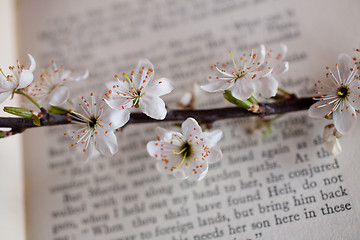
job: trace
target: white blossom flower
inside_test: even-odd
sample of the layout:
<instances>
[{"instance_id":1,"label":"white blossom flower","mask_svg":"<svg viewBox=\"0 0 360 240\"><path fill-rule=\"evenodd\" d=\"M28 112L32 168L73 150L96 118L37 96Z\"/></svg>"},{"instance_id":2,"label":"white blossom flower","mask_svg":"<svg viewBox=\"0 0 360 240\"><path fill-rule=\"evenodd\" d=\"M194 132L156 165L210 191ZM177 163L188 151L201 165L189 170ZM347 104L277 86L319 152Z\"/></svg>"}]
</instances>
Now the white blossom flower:
<instances>
[{"instance_id":1,"label":"white blossom flower","mask_svg":"<svg viewBox=\"0 0 360 240\"><path fill-rule=\"evenodd\" d=\"M341 153L342 152L342 148L338 139L339 138L342 136L337 130L334 125L335 124L330 124L326 126L325 126L323 134L324 144L325 148L331 153L335 156Z\"/></svg>"},{"instance_id":2,"label":"white blossom flower","mask_svg":"<svg viewBox=\"0 0 360 240\"><path fill-rule=\"evenodd\" d=\"M336 128L342 135L350 132L356 124L357 112L360 107L360 81L355 79L355 75L357 74L358 70L352 58L346 54L340 54L338 58L338 64L336 64L336 71L334 72L327 66L328 73L326 75L327 81L319 81L314 85L319 89L316 93L321 95L313 100L320 100L311 106L308 112L310 117L317 118L329 117L332 116Z\"/></svg>"},{"instance_id":3,"label":"white blossom flower","mask_svg":"<svg viewBox=\"0 0 360 240\"><path fill-rule=\"evenodd\" d=\"M208 92L221 92L229 89L234 97L240 100L244 100L249 98L257 92L257 85L256 83L260 78L268 76L271 72L272 68L264 65L266 51L264 45L261 45L259 50L256 53L253 48L249 54L245 53L243 55L240 59L240 64L238 67L233 57L231 51L230 52L234 69L229 69L230 62L223 64L219 63L210 67L215 70L216 76L209 76L209 84L201 86L202 89Z\"/></svg>"},{"instance_id":4,"label":"white blossom flower","mask_svg":"<svg viewBox=\"0 0 360 240\"><path fill-rule=\"evenodd\" d=\"M154 68L151 62L146 59L141 59L138 64L136 70L132 72L130 77L124 73L124 79L120 80L116 74L115 77L118 81L109 83L110 90L106 93L107 99L104 99L111 108L119 110L139 107L145 114L152 118L160 120L165 118L167 112L164 101L159 97L171 92L173 88L168 79L164 78L153 80L154 72Z\"/></svg>"},{"instance_id":5,"label":"white blossom flower","mask_svg":"<svg viewBox=\"0 0 360 240\"><path fill-rule=\"evenodd\" d=\"M173 174L176 178L181 179L190 178L196 180L200 180L204 178L208 170L208 164L214 163L222 158L222 153L219 147L216 146L217 142L222 138L222 131L218 130L210 132L203 132L196 120L192 118L188 118L182 125L182 133L169 131L159 127L156 130L158 136L157 141L152 141L147 144L147 149L150 155L158 160L157 167L160 172L168 174Z\"/></svg>"},{"instance_id":6,"label":"white blossom flower","mask_svg":"<svg viewBox=\"0 0 360 240\"><path fill-rule=\"evenodd\" d=\"M274 48L276 49L268 49L265 58L265 63L261 66L273 69L270 74L259 78L256 82L256 90L259 96L266 98L272 97L276 95L278 88L278 82L277 77L283 73L287 72L289 67L289 63L284 60L287 50L287 45L281 44L280 49Z\"/></svg>"},{"instance_id":7,"label":"white blossom flower","mask_svg":"<svg viewBox=\"0 0 360 240\"><path fill-rule=\"evenodd\" d=\"M65 70L63 66L58 67L54 60L52 60L47 72L43 68L42 70L43 74L40 75L40 81L35 81L33 85L32 84L31 95L39 100L39 102L44 102L49 104L53 106L59 106L65 103L68 99L70 94L67 84L71 82L79 81L87 78L89 74L87 70L82 76L73 76L73 71L69 70Z\"/></svg>"},{"instance_id":8,"label":"white blossom flower","mask_svg":"<svg viewBox=\"0 0 360 240\"><path fill-rule=\"evenodd\" d=\"M74 125L75 130L69 133L70 137L75 141L71 146L80 145L85 153L87 154L86 157L88 157L92 154L94 147L102 154L108 157L116 153L118 149L117 139L115 135L114 130L122 126L128 122L130 116L125 112L111 109L101 100L97 102L92 92L90 95L90 101L83 97L81 99L76 110L70 110L71 116L77 124Z\"/></svg>"},{"instance_id":9,"label":"white blossom flower","mask_svg":"<svg viewBox=\"0 0 360 240\"><path fill-rule=\"evenodd\" d=\"M32 83L34 77L33 74L34 69L35 71L36 63L33 57L29 54L28 55L28 56L30 60L30 64L29 69L25 69L25 67L24 66L20 64L19 60L17 60L17 65L16 67L12 66L9 67L9 70L13 73L9 75L5 75L1 68L0 70L1 74L0 75L0 103L4 101L13 94L14 91L25 88L30 84Z\"/></svg>"}]
</instances>

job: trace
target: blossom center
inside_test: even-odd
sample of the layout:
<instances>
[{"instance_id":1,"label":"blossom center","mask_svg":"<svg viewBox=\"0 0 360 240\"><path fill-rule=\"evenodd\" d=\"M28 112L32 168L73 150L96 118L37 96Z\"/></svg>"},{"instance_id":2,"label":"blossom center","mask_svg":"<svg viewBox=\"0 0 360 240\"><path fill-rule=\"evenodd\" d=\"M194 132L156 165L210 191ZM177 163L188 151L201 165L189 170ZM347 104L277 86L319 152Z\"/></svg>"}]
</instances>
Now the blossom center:
<instances>
[{"instance_id":1,"label":"blossom center","mask_svg":"<svg viewBox=\"0 0 360 240\"><path fill-rule=\"evenodd\" d=\"M192 154L192 147L188 142L184 142L186 143L183 143L183 146L182 144L179 150L181 151L179 151L183 158L185 158L185 159L190 157Z\"/></svg>"},{"instance_id":2,"label":"blossom center","mask_svg":"<svg viewBox=\"0 0 360 240\"><path fill-rule=\"evenodd\" d=\"M185 160L189 159L189 158L192 154L192 147L188 142L184 142L183 145L180 146L179 151L180 152L174 152L176 151L171 152L174 154L178 154L182 156L182 161L176 166L179 167L183 164Z\"/></svg>"},{"instance_id":3,"label":"blossom center","mask_svg":"<svg viewBox=\"0 0 360 240\"><path fill-rule=\"evenodd\" d=\"M141 96L145 94L141 94L141 90L134 90L133 93L133 106L136 108L140 107L139 106L139 101Z\"/></svg>"},{"instance_id":4,"label":"blossom center","mask_svg":"<svg viewBox=\"0 0 360 240\"><path fill-rule=\"evenodd\" d=\"M239 79L240 79L244 77L246 76L244 75L248 74L244 71L240 71L242 72L236 74L235 82Z\"/></svg>"},{"instance_id":5,"label":"blossom center","mask_svg":"<svg viewBox=\"0 0 360 240\"><path fill-rule=\"evenodd\" d=\"M48 93L50 94L50 93L56 89L59 85L52 85L49 89Z\"/></svg>"},{"instance_id":6,"label":"blossom center","mask_svg":"<svg viewBox=\"0 0 360 240\"><path fill-rule=\"evenodd\" d=\"M93 129L94 129L97 123L97 118L96 120L95 116L91 116L93 117L89 118L90 121L88 123L90 128Z\"/></svg>"},{"instance_id":7,"label":"blossom center","mask_svg":"<svg viewBox=\"0 0 360 240\"><path fill-rule=\"evenodd\" d=\"M342 86L338 88L337 93L338 97L342 98L346 98L347 97L349 93L349 89L345 86Z\"/></svg>"}]
</instances>

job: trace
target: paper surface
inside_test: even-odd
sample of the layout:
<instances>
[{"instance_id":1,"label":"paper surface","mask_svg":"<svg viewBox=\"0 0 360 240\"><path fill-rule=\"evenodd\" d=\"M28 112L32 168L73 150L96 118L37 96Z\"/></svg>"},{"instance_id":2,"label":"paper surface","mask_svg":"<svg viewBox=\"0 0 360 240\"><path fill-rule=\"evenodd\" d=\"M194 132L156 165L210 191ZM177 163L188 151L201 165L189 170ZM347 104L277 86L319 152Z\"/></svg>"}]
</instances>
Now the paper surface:
<instances>
[{"instance_id":1,"label":"paper surface","mask_svg":"<svg viewBox=\"0 0 360 240\"><path fill-rule=\"evenodd\" d=\"M321 141L322 130L326 123L308 118L306 112L288 114L275 122L273 135L264 140L260 134L248 135L253 119L225 120L216 122L215 127L224 130L224 138L220 145L224 155L222 161L210 167L208 174L202 182L178 181L170 176L160 175L155 168L155 160L150 158L146 151L146 143L155 138L153 130L157 124L128 126L118 134L120 152L110 159L99 157L88 162L79 161L79 155L69 148L71 142L62 134L67 131L64 126L26 131L25 160L27 230L29 239L169 239L173 240L226 239L356 239L359 234L358 222L359 218L357 136L360 130L359 125L352 134L341 139L344 152L336 158L326 152ZM191 90L194 82L205 83L210 70L209 66L219 61L230 60L229 49L235 55L263 43L272 47L284 42L288 47L289 72L280 77L280 86L301 96L314 94L313 82L324 77L326 66L334 66L339 52L351 52L352 48L359 46L360 33L358 29L360 3L356 1L318 1L304 2L279 0L207 1L106 1L64 1L57 3L39 0L21 3L23 53L30 52L38 59L39 66L45 66L52 58L69 68L90 69L90 79L73 87L73 93L87 95L107 82L113 80L112 75L132 71L140 58L149 58L155 66L155 78L166 77L172 80L176 90L166 98L168 106L174 106L184 90ZM226 106L220 94L201 94L200 107Z\"/></svg>"}]
</instances>

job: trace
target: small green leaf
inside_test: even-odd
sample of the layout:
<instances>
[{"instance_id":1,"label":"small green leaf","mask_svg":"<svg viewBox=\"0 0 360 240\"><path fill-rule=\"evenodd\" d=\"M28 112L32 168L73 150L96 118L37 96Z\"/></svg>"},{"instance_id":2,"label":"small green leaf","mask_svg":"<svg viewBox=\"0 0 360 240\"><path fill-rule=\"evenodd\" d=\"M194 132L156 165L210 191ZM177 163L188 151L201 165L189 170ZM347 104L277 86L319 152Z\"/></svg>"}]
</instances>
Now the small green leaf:
<instances>
[{"instance_id":1,"label":"small green leaf","mask_svg":"<svg viewBox=\"0 0 360 240\"><path fill-rule=\"evenodd\" d=\"M27 118L31 118L35 115L30 111L32 110L22 108L12 107L4 107L4 109L3 110L8 113L18 116Z\"/></svg>"},{"instance_id":2,"label":"small green leaf","mask_svg":"<svg viewBox=\"0 0 360 240\"><path fill-rule=\"evenodd\" d=\"M40 126L40 121L39 117L35 116L37 115L32 115L34 116L32 117L34 125L39 126Z\"/></svg>"},{"instance_id":3,"label":"small green leaf","mask_svg":"<svg viewBox=\"0 0 360 240\"><path fill-rule=\"evenodd\" d=\"M223 95L226 100L227 100L231 103L235 104L237 106L247 109L249 109L252 104L250 101L246 100L240 100L232 96L231 91L227 90L226 89Z\"/></svg>"},{"instance_id":4,"label":"small green leaf","mask_svg":"<svg viewBox=\"0 0 360 240\"><path fill-rule=\"evenodd\" d=\"M64 114L69 113L69 110L64 109L60 107L52 106L51 107L48 111L48 112L56 114Z\"/></svg>"}]
</instances>

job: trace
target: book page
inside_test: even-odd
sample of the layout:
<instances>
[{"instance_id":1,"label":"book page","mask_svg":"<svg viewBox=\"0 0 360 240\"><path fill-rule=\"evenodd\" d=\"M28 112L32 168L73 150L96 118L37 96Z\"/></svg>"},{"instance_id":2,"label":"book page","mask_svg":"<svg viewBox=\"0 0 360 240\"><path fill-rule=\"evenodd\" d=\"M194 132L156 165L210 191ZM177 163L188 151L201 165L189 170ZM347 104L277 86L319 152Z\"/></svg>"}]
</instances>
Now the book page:
<instances>
[{"instance_id":1,"label":"book page","mask_svg":"<svg viewBox=\"0 0 360 240\"><path fill-rule=\"evenodd\" d=\"M343 153L335 158L325 150L321 136L325 122L308 118L307 112L289 113L273 123L274 133L266 139L259 134L248 134L256 119L220 120L214 124L214 129L222 129L225 134L220 146L224 155L222 161L211 166L205 179L199 182L175 180L172 176L161 175L155 168L156 160L150 158L146 151L146 142L155 139L154 129L157 124L130 125L118 134L119 152L110 159L98 157L87 162L78 161L79 155L69 148L70 142L64 134L66 126L27 130L26 135L25 158L27 233L29 239L92 239L143 240L147 239L182 240L227 239L235 240L252 239L356 239L360 232L358 225L359 218L358 177L359 168L357 138L360 128L359 124L351 135L342 137ZM194 0L174 1L170 0L134 1L51 1L21 1L22 53L32 52L40 66L45 66L52 58L62 65L76 69L90 69L90 78L72 88L75 94L88 94L113 79L113 75L132 71L140 58L148 58L155 66L155 78L166 77L172 80L175 91L165 98L168 106L174 106L183 92L191 90L194 82L205 84L210 70L209 66L217 62L230 59L229 50L235 55L263 43L272 48L283 42L288 46L289 72L280 77L280 86L301 96L314 95L313 81L324 78L325 66L333 66L340 52L349 52L360 44L360 33L358 29L360 3L356 0L338 1L241 0L211 1ZM198 107L219 107L227 105L219 93L210 94L202 93ZM171 128L175 127L168 123L161 126Z\"/></svg>"},{"instance_id":2,"label":"book page","mask_svg":"<svg viewBox=\"0 0 360 240\"><path fill-rule=\"evenodd\" d=\"M4 139L0 139L0 161L0 197L1 201L0 208L0 239L25 239L25 214L24 209L23 178L23 143L22 145L23 135L16 135ZM17 59L16 18L15 4L14 1L8 0L1 1L0 27L2 35L0 49L0 68L2 68L4 72L8 72L8 67L14 65ZM0 117L9 117L12 116L2 111L3 107L8 106L20 106L20 97L15 96L12 100L9 99L0 104ZM7 131L10 129L3 129Z\"/></svg>"}]
</instances>

